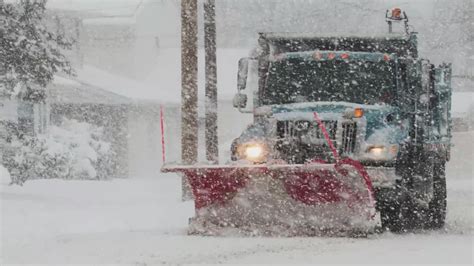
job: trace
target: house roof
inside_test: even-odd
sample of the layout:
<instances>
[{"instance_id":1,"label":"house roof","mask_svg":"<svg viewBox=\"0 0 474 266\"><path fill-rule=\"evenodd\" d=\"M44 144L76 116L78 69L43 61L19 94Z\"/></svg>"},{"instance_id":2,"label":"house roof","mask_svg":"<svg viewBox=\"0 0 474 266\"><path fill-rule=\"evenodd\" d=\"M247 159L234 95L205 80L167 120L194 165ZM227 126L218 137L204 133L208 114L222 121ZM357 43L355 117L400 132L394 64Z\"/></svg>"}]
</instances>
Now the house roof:
<instances>
[{"instance_id":1,"label":"house roof","mask_svg":"<svg viewBox=\"0 0 474 266\"><path fill-rule=\"evenodd\" d=\"M63 103L86 104L109 104L113 105L126 104L133 102L129 98L119 95L90 84L80 81L58 76L55 76L54 82L48 87L48 98L51 103Z\"/></svg>"},{"instance_id":2,"label":"house roof","mask_svg":"<svg viewBox=\"0 0 474 266\"><path fill-rule=\"evenodd\" d=\"M176 90L176 87L168 88L161 87L160 84L148 84L121 76L113 74L101 69L89 65L85 65L83 68L78 70L78 79L88 84L102 89L114 94L122 96L135 101L151 101L163 103L179 103L181 97L177 96L172 92Z\"/></svg>"}]
</instances>

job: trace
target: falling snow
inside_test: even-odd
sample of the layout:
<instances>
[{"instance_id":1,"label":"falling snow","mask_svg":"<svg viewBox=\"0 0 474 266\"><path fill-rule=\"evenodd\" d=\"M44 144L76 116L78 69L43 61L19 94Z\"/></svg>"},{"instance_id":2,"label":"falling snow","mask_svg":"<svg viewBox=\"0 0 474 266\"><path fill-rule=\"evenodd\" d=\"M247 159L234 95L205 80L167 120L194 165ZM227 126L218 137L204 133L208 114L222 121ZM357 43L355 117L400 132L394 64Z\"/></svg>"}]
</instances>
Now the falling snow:
<instances>
[{"instance_id":1,"label":"falling snow","mask_svg":"<svg viewBox=\"0 0 474 266\"><path fill-rule=\"evenodd\" d=\"M0 0L0 264L109 264L126 265L243 263L452 264L473 264L473 168L474 102L474 3L469 0L423 0L402 2L391 0L225 0ZM215 11L216 41L212 40L213 27L209 10ZM184 3L197 4L196 9L181 14ZM211 52L214 41L217 47L215 64ZM217 103L212 97L214 81L217 88ZM216 66L217 78L211 75Z\"/></svg>"}]
</instances>

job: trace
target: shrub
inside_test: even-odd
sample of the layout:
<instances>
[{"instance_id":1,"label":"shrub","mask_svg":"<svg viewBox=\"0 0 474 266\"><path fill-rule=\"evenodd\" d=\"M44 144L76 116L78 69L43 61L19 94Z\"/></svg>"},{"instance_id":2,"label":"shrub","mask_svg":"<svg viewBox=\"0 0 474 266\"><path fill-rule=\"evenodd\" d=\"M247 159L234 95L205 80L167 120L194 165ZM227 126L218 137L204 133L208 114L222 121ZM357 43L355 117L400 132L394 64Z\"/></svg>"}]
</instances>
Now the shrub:
<instances>
[{"instance_id":1,"label":"shrub","mask_svg":"<svg viewBox=\"0 0 474 266\"><path fill-rule=\"evenodd\" d=\"M108 162L113 154L111 154L110 143L103 141L103 129L99 127L86 123L73 120L64 120L61 126L52 126L47 134L43 136L34 137L25 137L13 140L10 145L14 153L5 160L5 164L9 170L12 178L12 183L19 184L23 184L26 180L42 178L47 179L53 178L66 179L102 179L107 178L110 171Z\"/></svg>"}]
</instances>

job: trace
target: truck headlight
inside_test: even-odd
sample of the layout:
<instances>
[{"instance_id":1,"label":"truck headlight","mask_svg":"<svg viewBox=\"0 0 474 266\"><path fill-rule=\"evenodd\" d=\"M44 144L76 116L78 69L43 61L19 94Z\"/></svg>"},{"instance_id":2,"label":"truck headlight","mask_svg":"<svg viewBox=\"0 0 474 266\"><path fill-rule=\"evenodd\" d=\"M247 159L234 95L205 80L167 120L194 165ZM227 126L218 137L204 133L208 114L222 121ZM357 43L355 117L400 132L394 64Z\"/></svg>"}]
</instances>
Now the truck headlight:
<instances>
[{"instance_id":1,"label":"truck headlight","mask_svg":"<svg viewBox=\"0 0 474 266\"><path fill-rule=\"evenodd\" d=\"M368 147L366 151L367 155L370 159L379 160L392 160L396 158L398 154L399 149L399 145L391 145L387 146L383 145L373 145Z\"/></svg>"},{"instance_id":2,"label":"truck headlight","mask_svg":"<svg viewBox=\"0 0 474 266\"><path fill-rule=\"evenodd\" d=\"M247 143L241 145L238 150L239 150L239 154L241 158L255 163L262 163L266 161L269 152L267 147L265 144L261 143Z\"/></svg>"},{"instance_id":3,"label":"truck headlight","mask_svg":"<svg viewBox=\"0 0 474 266\"><path fill-rule=\"evenodd\" d=\"M367 152L372 155L380 157L381 156L384 154L386 148L383 146L379 147L372 147L368 148Z\"/></svg>"}]
</instances>

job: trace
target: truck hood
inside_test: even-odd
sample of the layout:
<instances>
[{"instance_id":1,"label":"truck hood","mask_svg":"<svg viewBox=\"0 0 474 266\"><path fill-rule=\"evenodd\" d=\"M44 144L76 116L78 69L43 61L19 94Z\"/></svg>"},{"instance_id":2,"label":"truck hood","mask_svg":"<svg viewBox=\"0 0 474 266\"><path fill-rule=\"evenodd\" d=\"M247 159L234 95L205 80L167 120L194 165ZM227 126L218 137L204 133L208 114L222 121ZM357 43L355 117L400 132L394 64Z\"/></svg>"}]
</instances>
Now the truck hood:
<instances>
[{"instance_id":1,"label":"truck hood","mask_svg":"<svg viewBox=\"0 0 474 266\"><path fill-rule=\"evenodd\" d=\"M312 102L310 103L298 103L279 105L274 105L270 106L272 115L275 119L282 121L287 120L305 120L310 121L314 120L313 112L317 112L322 120L341 120L345 111L357 108L364 108L364 117L366 128L366 140L372 138L381 132L390 129L393 131L392 138L389 142L398 143L407 136L403 129L403 125L402 121L397 121L397 123L388 123L386 118L392 113L396 118L401 113L398 107L387 105L371 105L357 104L345 102Z\"/></svg>"}]
</instances>

